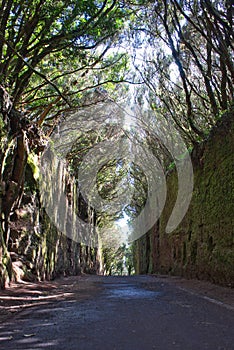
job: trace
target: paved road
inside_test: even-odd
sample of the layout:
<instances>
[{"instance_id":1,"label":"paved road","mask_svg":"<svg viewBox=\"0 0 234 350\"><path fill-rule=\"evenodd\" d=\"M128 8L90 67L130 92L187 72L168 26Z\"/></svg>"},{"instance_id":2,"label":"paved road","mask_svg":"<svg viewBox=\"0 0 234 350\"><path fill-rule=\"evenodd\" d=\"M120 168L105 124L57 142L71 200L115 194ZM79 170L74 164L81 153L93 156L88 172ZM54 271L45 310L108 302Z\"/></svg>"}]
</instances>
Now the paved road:
<instances>
[{"instance_id":1,"label":"paved road","mask_svg":"<svg viewBox=\"0 0 234 350\"><path fill-rule=\"evenodd\" d=\"M194 294L168 283L164 283L163 279L147 276L119 277L94 277L93 281L98 286L96 294L86 299L79 300L76 298L64 301L54 302L46 306L35 307L22 312L11 318L0 327L0 349L22 349L45 350L49 349L64 350L146 350L150 349L167 350L175 349L188 350L234 350L234 310L200 295Z\"/></svg>"}]
</instances>

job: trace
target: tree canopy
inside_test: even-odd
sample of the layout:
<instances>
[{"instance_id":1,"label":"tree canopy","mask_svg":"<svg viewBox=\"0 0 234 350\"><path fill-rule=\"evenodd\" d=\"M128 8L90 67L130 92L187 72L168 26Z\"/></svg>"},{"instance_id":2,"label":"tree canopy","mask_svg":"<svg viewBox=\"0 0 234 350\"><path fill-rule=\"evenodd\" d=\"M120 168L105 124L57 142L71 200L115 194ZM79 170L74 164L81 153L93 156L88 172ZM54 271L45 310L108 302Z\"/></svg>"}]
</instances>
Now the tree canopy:
<instances>
[{"instance_id":1,"label":"tree canopy","mask_svg":"<svg viewBox=\"0 0 234 350\"><path fill-rule=\"evenodd\" d=\"M51 116L52 110L60 111L69 107L80 106L82 93L94 86L98 86L105 81L118 81L124 78L118 75L118 67L127 63L123 55L113 54L106 58L107 51L119 37L121 29L128 12L119 1L56 1L35 1L2 1L0 11L0 55L1 59L0 68L1 81L12 98L13 106L27 114L27 118L41 124L47 115Z\"/></svg>"},{"instance_id":2,"label":"tree canopy","mask_svg":"<svg viewBox=\"0 0 234 350\"><path fill-rule=\"evenodd\" d=\"M20 204L25 185L25 170L32 154L40 156L52 135L65 125L65 129L76 132L76 137L72 142L70 150L65 155L67 166L78 182L79 168L88 153L97 146L102 149L107 142L118 143L126 140L130 157L115 157L107 161L97 172L97 187L100 196L110 202L121 194L132 193L129 204L123 201L116 211L109 214L100 212L96 222L101 226L109 225L126 214L131 218L137 217L147 201L148 181L142 160L142 166L137 163L134 151L136 145L150 151L165 172L188 153L195 144L204 140L212 128L233 103L233 80L234 76L233 55L233 6L231 0L142 1L93 0L81 1L67 0L54 2L50 0L2 0L0 4L0 71L1 185L2 189L1 206L2 233L1 240L3 246L8 244L10 217ZM171 145L178 150L177 154L171 154ZM72 122L70 116L75 113L77 119ZM73 131L74 123L80 127ZM156 167L151 160L151 168Z\"/></svg>"}]
</instances>

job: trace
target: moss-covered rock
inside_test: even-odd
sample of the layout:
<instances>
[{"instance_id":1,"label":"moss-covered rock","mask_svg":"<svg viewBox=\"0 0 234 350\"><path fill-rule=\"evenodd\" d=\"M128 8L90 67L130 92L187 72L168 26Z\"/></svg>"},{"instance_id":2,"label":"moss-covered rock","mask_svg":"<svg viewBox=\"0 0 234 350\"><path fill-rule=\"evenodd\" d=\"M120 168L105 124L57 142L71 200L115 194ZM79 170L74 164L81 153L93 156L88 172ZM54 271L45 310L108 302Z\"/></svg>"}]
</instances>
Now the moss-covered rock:
<instances>
[{"instance_id":1,"label":"moss-covered rock","mask_svg":"<svg viewBox=\"0 0 234 350\"><path fill-rule=\"evenodd\" d=\"M165 228L175 203L177 192L177 177L176 170L171 171L167 178L167 199L163 213L154 228L135 243L135 268L138 273L168 273L210 280L223 285L234 285L234 221L233 216L234 210L234 112L224 115L205 142L194 149L191 156L194 170L194 190L190 206L182 222L170 235L165 232ZM147 245L148 237L153 244Z\"/></svg>"}]
</instances>

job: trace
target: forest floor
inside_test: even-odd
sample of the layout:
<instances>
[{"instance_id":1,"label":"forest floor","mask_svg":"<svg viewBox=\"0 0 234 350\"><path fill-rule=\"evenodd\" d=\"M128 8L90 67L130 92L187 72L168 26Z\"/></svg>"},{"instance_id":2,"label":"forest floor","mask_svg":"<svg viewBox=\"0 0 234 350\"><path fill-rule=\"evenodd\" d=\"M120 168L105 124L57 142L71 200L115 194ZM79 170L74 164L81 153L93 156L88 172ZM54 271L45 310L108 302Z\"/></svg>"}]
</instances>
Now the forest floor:
<instances>
[{"instance_id":1,"label":"forest floor","mask_svg":"<svg viewBox=\"0 0 234 350\"><path fill-rule=\"evenodd\" d=\"M94 296L103 288L99 276L85 275L86 274L78 276L61 277L51 281L46 281L33 283L29 282L13 283L9 287L4 290L0 290L0 324L2 322L11 316L25 309L32 308L36 306L45 305L64 300L82 300ZM234 310L234 289L215 285L207 281L193 280L195 279L189 280L176 276L151 275L165 283L174 285L191 293L201 295L206 298L212 300L216 303L224 304L228 308Z\"/></svg>"}]
</instances>

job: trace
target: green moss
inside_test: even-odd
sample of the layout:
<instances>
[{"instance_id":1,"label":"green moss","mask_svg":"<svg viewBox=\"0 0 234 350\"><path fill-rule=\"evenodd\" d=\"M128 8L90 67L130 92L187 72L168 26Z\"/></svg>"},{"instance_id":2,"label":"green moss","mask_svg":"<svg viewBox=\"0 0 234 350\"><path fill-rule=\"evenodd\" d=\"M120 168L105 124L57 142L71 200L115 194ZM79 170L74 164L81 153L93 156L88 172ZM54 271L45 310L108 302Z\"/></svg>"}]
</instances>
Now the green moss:
<instances>
[{"instance_id":1,"label":"green moss","mask_svg":"<svg viewBox=\"0 0 234 350\"><path fill-rule=\"evenodd\" d=\"M40 176L40 171L39 166L38 157L39 156L35 155L32 151L28 156L27 162L30 167L31 167L34 179L36 180L34 181L38 181Z\"/></svg>"},{"instance_id":2,"label":"green moss","mask_svg":"<svg viewBox=\"0 0 234 350\"><path fill-rule=\"evenodd\" d=\"M223 284L230 284L234 276L234 221L233 217L234 209L234 120L231 114L220 121L219 125L213 130L204 144L199 146L201 151L193 152L192 157L194 168L194 190L191 202L188 210L180 225L169 235L165 233L166 226L176 201L178 186L176 169L172 170L167 177L167 198L165 207L159 221L159 244L156 248L152 244L149 249L159 249L157 253L150 252L150 256L157 256L157 263L150 261L150 268L156 266L152 272L187 274L187 276L203 278ZM144 271L147 259L147 254L144 235L137 243L137 265L140 272Z\"/></svg>"}]
</instances>

